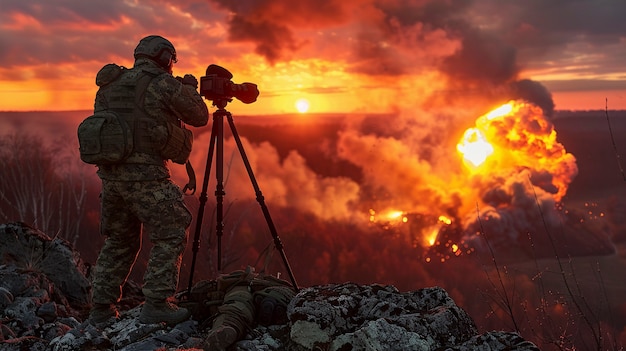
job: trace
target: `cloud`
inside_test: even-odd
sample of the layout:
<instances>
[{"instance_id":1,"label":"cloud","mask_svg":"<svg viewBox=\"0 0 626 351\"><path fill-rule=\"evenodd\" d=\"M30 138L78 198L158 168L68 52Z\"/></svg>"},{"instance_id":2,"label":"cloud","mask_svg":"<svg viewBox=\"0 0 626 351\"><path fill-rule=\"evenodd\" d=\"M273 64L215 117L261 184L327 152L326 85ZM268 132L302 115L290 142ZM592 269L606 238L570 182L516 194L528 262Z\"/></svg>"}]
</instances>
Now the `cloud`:
<instances>
[{"instance_id":1,"label":"cloud","mask_svg":"<svg viewBox=\"0 0 626 351\"><path fill-rule=\"evenodd\" d=\"M4 46L3 63L18 64L20 59L28 58L37 61L55 62L70 58L101 58L102 50L123 58L142 35L158 31L176 38L191 40L205 50L228 42L253 42L256 51L270 62L292 59L303 55L314 56L322 47L352 51L352 58L366 61L374 59L393 60L387 65L392 75L400 71L394 69L416 67L424 62L397 62L393 54L406 54L405 49L430 54L432 59L450 55L449 49L456 49L459 42L464 44L450 64L469 58L468 67L473 67L477 58L497 58L495 67L484 65L480 68L499 71L487 76L506 77L515 72L516 67L505 64L517 50L520 57L534 64L546 59L545 55L567 57L568 53L561 49L583 43L598 49L625 50L614 46L621 43L625 29L620 14L626 5L619 3L602 6L593 1L529 1L522 4L488 0L467 0L451 3L436 1L385 1L363 0L349 2L336 0L294 2L289 0L263 1L161 1L155 6L153 2L101 1L82 2L76 1L34 3L11 0L3 2L0 33ZM228 36L213 37L215 31L220 31L217 21L226 24ZM430 64L425 54L422 59ZM7 54L14 51L18 56ZM60 52L68 55L53 55Z\"/></svg>"},{"instance_id":2,"label":"cloud","mask_svg":"<svg viewBox=\"0 0 626 351\"><path fill-rule=\"evenodd\" d=\"M479 83L498 85L508 82L516 78L519 70L516 61L516 53L515 48L498 39L497 37L488 36L483 33L472 30L464 35L462 42L462 49L458 51L444 60L442 66L443 70L450 76L453 84L464 83L472 85L481 84Z\"/></svg>"},{"instance_id":3,"label":"cloud","mask_svg":"<svg viewBox=\"0 0 626 351\"><path fill-rule=\"evenodd\" d=\"M42 89L55 89L62 94L68 71L76 70L72 79L85 85L104 63L113 62L127 66L132 65L132 52L139 39L148 34L163 34L176 45L180 60L175 71L198 73L210 63L222 64L246 79L261 81L272 102L297 90L335 92L344 82L351 82L351 89L359 93L346 92L341 98L352 93L350 105L363 109L369 99L382 99L388 112L393 105L388 96L407 93L408 84L398 84L392 81L412 81L415 86L433 86L426 94L437 94L423 98L432 105L474 101L478 93L487 105L501 100L501 91L532 75L560 88L558 81L574 78L598 82L594 90L616 89L614 81L623 80L621 59L625 54L623 22L617 14L624 4L599 5L593 0L544 2L532 0L523 4L490 0L465 0L451 3L431 0L417 1L334 0L312 1L269 0L255 1L196 0L147 2L143 1L92 1L88 4L74 0L37 3L10 0L4 2L0 20L0 63L0 79L4 82L41 82ZM39 104L54 104L38 94Z\"/></svg>"},{"instance_id":4,"label":"cloud","mask_svg":"<svg viewBox=\"0 0 626 351\"><path fill-rule=\"evenodd\" d=\"M287 0L239 1L213 0L219 7L229 12L228 27L228 39L237 42L252 42L255 46L255 52L263 56L272 64L282 60L287 60L306 45L317 47L314 37L300 34L310 31L314 33L323 31L342 26L350 22L353 15L350 11L360 4L367 1L359 1L348 3L344 1L331 0L294 2ZM324 40L324 36L319 36L317 40ZM345 38L335 37L343 41Z\"/></svg>"},{"instance_id":5,"label":"cloud","mask_svg":"<svg viewBox=\"0 0 626 351\"><path fill-rule=\"evenodd\" d=\"M18 67L28 65L54 65L64 63L76 63L84 61L93 61L97 66L108 60L126 60L132 62L132 53L139 39L146 35L166 33L175 42L177 38L185 38L188 44L196 42L201 44L198 28L193 28L194 18L210 21L217 21L221 16L210 18L213 12L208 4L179 2L170 4L166 2L160 6L153 6L149 3L118 1L94 1L87 3L76 1L69 1L62 5L55 2L32 3L15 1L8 1L3 4L4 9L0 17L0 41L5 49L0 52L0 59L5 67ZM192 17L186 10L195 12ZM211 45L200 45L207 48Z\"/></svg>"}]
</instances>

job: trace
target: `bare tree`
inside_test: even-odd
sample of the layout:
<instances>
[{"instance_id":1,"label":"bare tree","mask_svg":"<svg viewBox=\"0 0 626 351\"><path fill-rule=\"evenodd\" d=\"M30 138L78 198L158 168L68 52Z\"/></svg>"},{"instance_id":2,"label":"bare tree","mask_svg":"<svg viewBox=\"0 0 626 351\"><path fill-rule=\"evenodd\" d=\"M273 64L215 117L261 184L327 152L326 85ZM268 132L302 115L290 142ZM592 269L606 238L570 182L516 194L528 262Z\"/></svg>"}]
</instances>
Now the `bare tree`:
<instances>
[{"instance_id":1,"label":"bare tree","mask_svg":"<svg viewBox=\"0 0 626 351\"><path fill-rule=\"evenodd\" d=\"M4 221L21 221L32 225L50 235L59 236L75 244L78 237L79 226L84 214L84 206L86 190L84 177L77 176L81 170L79 156L71 157L70 147L74 144L58 143L59 147L46 147L39 137L22 132L16 134L0 136L0 200L0 218Z\"/></svg>"}]
</instances>

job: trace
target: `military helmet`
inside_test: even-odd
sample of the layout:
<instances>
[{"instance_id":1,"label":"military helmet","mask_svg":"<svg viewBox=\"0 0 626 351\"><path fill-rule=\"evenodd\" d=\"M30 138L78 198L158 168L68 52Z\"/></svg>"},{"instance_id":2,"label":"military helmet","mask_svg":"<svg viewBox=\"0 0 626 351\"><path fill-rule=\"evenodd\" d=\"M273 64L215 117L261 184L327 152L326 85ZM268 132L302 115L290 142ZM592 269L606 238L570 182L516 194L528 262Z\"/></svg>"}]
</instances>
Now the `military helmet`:
<instances>
[{"instance_id":1,"label":"military helmet","mask_svg":"<svg viewBox=\"0 0 626 351\"><path fill-rule=\"evenodd\" d=\"M165 68L169 68L172 62L177 62L176 51L172 43L163 37L156 35L152 35L142 38L134 51L134 58L137 59L143 57L148 58L156 62L161 66Z\"/></svg>"}]
</instances>

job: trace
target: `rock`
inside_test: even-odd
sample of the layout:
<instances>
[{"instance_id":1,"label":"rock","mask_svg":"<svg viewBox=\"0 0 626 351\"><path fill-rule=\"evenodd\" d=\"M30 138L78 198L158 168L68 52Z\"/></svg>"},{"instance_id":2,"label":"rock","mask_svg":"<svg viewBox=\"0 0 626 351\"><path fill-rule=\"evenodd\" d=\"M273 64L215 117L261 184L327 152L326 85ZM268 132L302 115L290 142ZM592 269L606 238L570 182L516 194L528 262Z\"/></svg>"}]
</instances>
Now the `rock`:
<instances>
[{"instance_id":1,"label":"rock","mask_svg":"<svg viewBox=\"0 0 626 351\"><path fill-rule=\"evenodd\" d=\"M453 347L448 347L444 349L438 349L442 351L490 351L505 350L516 351L539 351L539 348L532 343L525 340L518 334L510 332L494 331L475 336L465 342L461 345Z\"/></svg>"},{"instance_id":2,"label":"rock","mask_svg":"<svg viewBox=\"0 0 626 351\"><path fill-rule=\"evenodd\" d=\"M58 318L57 309L56 303L52 302L47 302L43 304L42 304L37 311L37 316L42 318L46 323L52 323Z\"/></svg>"},{"instance_id":3,"label":"rock","mask_svg":"<svg viewBox=\"0 0 626 351\"><path fill-rule=\"evenodd\" d=\"M439 287L431 287L402 293L392 286L346 283L322 285L304 288L292 299L287 308L288 321L282 325L254 326L245 337L229 349L241 351L270 351L281 350L304 351L383 350L492 351L498 350L539 351L536 346L514 333L499 331L479 334L471 317L453 301L445 290ZM89 286L84 285L86 281L78 255L63 243L53 244L54 240L29 227L19 224L0 225L0 236L10 241L8 246L1 248L3 260L0 264L0 305L2 309L2 322L0 326L0 351L27 350L65 351L76 350L114 350L125 351L154 350L200 350L210 326L204 321L189 320L172 327L161 324L142 324L137 320L141 309L138 284L131 282L124 291L125 296L119 319L97 328L82 319L80 311L74 309L87 301ZM54 267L47 267L51 262L43 256L35 265L20 257L20 252L35 252L39 255L49 255L72 265L62 275L57 262ZM9 251L7 247L22 251Z\"/></svg>"},{"instance_id":4,"label":"rock","mask_svg":"<svg viewBox=\"0 0 626 351\"><path fill-rule=\"evenodd\" d=\"M22 269L41 272L59 289L64 292L64 295L75 308L83 307L89 303L90 284L86 277L86 267L80 259L78 253L73 250L67 242L59 238L52 239L45 234L23 223L0 224L0 242L4 243L0 247L0 255L4 264L11 264Z\"/></svg>"},{"instance_id":5,"label":"rock","mask_svg":"<svg viewBox=\"0 0 626 351\"><path fill-rule=\"evenodd\" d=\"M329 350L340 350L349 345L359 348L370 349L402 350L410 349L427 350L439 346L455 345L477 334L477 330L471 318L460 308L453 301L443 289L437 287L423 289L402 294L393 286L343 284L339 285L318 287L305 289L294 298L289 306L288 313L290 321L293 325L291 332L292 341L306 350L321 346Z\"/></svg>"}]
</instances>

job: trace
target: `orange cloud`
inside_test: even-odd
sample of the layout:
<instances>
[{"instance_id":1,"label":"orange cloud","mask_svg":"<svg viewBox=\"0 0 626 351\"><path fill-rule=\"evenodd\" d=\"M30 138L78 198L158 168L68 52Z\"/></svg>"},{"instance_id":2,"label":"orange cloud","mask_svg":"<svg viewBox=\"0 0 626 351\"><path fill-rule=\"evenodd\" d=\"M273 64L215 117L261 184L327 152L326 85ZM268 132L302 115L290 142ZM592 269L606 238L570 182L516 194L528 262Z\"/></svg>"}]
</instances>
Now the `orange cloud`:
<instances>
[{"instance_id":1,"label":"orange cloud","mask_svg":"<svg viewBox=\"0 0 626 351\"><path fill-rule=\"evenodd\" d=\"M594 21L573 25L577 11L589 15L598 9L586 5L562 11L555 21L545 22L532 7L492 2L467 2L460 5L434 1L406 2L362 0L349 2L335 0L294 2L289 0L244 2L214 0L148 3L115 1L87 5L79 1L69 1L62 5L50 3L8 3L0 15L0 35L3 39L3 49L0 53L0 92L2 109L39 109L92 108L85 92L93 90L90 80L102 65L112 62L132 66L132 51L140 38L149 34L161 34L171 39L178 48L180 60L175 73L201 76L208 64L215 63L230 69L240 81L251 81L259 84L262 96L254 106L238 106L241 114L290 112L294 93L308 92L307 100L316 101L317 112L356 111L371 108L373 97L377 110L392 111L397 107L392 96L409 97L426 77L437 77L436 87L420 92L429 105L440 107L454 102L471 103L477 94L489 102L505 100L512 84L521 79L553 79L555 72L562 72L558 79L596 77L598 84L621 94L626 88L608 83L609 77L617 78L625 48L618 43L623 32L615 31L615 40L594 26ZM561 98L557 108L581 107L581 101ZM588 55L586 43L593 43L603 55ZM573 57L583 59L585 64L574 67ZM20 80L28 80L33 84L16 86ZM615 18L603 18L605 24ZM597 105L589 100L589 109Z\"/></svg>"}]
</instances>

